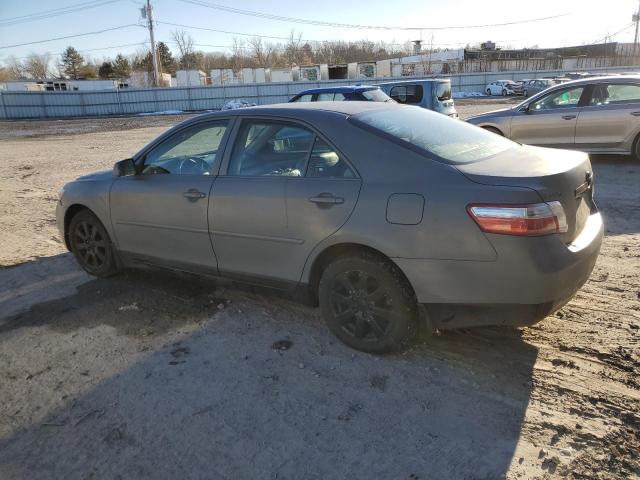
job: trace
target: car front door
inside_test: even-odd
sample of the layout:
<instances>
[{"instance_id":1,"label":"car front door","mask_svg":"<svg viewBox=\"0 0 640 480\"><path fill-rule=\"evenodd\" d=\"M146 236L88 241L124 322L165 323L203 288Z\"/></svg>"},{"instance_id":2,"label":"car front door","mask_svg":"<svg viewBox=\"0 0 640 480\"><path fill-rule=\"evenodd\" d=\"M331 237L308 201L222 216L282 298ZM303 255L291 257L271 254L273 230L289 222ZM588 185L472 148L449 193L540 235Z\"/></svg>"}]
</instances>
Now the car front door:
<instances>
[{"instance_id":1,"label":"car front door","mask_svg":"<svg viewBox=\"0 0 640 480\"><path fill-rule=\"evenodd\" d=\"M511 123L510 138L521 143L537 145L565 147L574 145L577 120L584 98L585 86L577 86L554 91L549 93L514 112Z\"/></svg>"},{"instance_id":2,"label":"car front door","mask_svg":"<svg viewBox=\"0 0 640 480\"><path fill-rule=\"evenodd\" d=\"M360 182L353 171L334 149L326 146L311 128L298 123L267 118L245 118L237 128L232 150L226 154L221 174L214 183L209 212L212 240L218 259L220 272L225 276L247 280L256 279L261 283L272 283L276 286L293 285L299 281L306 259L315 245L334 232L346 221L357 200ZM306 178L307 167L311 173Z\"/></svg>"},{"instance_id":3,"label":"car front door","mask_svg":"<svg viewBox=\"0 0 640 480\"><path fill-rule=\"evenodd\" d=\"M114 182L110 194L111 218L119 250L124 255L138 260L192 270L209 270L215 273L217 269L216 259L209 236L207 215L208 199L228 133L228 120L205 121L181 129L146 152L136 161L139 171L136 175L120 177Z\"/></svg>"},{"instance_id":4,"label":"car front door","mask_svg":"<svg viewBox=\"0 0 640 480\"><path fill-rule=\"evenodd\" d=\"M597 84L593 86L588 102L579 114L576 130L576 147L582 147L589 150L622 148L625 143L630 144L640 128L640 85L634 84L613 83L611 84Z\"/></svg>"}]
</instances>

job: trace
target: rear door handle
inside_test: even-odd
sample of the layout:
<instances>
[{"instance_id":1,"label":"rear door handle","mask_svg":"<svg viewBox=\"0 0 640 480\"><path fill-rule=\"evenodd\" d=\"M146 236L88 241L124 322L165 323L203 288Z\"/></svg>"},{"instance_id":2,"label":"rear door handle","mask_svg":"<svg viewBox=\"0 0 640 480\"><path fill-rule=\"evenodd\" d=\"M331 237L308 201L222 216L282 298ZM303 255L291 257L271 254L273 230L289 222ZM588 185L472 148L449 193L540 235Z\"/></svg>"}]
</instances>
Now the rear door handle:
<instances>
[{"instance_id":1,"label":"rear door handle","mask_svg":"<svg viewBox=\"0 0 640 480\"><path fill-rule=\"evenodd\" d=\"M640 116L640 111L635 111L630 113L632 114L630 115L635 116Z\"/></svg>"},{"instance_id":2,"label":"rear door handle","mask_svg":"<svg viewBox=\"0 0 640 480\"><path fill-rule=\"evenodd\" d=\"M576 118L576 115L563 115L562 118L566 120L571 120Z\"/></svg>"},{"instance_id":3,"label":"rear door handle","mask_svg":"<svg viewBox=\"0 0 640 480\"><path fill-rule=\"evenodd\" d=\"M340 197L337 197L330 193L321 193L317 196L308 198L309 202L315 203L321 205L329 205L340 204L344 203L344 198Z\"/></svg>"},{"instance_id":4,"label":"rear door handle","mask_svg":"<svg viewBox=\"0 0 640 480\"><path fill-rule=\"evenodd\" d=\"M191 189L183 193L183 197L184 197L191 201L197 201L198 199L205 198L206 194L203 192L199 191L196 189Z\"/></svg>"}]
</instances>

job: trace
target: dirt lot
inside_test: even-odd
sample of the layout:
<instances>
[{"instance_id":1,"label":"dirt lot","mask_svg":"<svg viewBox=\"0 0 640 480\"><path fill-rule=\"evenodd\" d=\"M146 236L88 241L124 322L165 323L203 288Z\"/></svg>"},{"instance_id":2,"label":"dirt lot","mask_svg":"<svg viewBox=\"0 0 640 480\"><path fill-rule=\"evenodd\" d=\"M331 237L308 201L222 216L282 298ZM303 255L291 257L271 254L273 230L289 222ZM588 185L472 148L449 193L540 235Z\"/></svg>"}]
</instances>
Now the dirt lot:
<instances>
[{"instance_id":1,"label":"dirt lot","mask_svg":"<svg viewBox=\"0 0 640 480\"><path fill-rule=\"evenodd\" d=\"M607 223L607 237L592 277L570 304L535 327L516 330L485 328L443 333L399 355L376 357L348 350L329 334L316 310L269 293L191 277L132 271L110 280L95 280L80 272L58 239L53 212L59 186L83 173L105 168L126 157L182 117L148 117L122 119L0 123L0 266L0 318L0 478L254 478L533 479L537 478L616 479L640 478L640 345L640 166L625 158L595 158L596 197ZM456 101L462 115L500 107L502 101Z\"/></svg>"}]
</instances>

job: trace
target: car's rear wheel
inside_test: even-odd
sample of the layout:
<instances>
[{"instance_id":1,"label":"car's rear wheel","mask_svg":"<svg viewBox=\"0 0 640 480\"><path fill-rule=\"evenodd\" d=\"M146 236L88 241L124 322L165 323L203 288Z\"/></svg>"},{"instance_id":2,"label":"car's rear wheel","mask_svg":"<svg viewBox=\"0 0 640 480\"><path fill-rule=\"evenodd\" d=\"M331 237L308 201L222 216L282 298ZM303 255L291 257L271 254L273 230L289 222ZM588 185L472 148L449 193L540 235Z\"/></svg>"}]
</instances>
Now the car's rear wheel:
<instances>
[{"instance_id":1,"label":"car's rear wheel","mask_svg":"<svg viewBox=\"0 0 640 480\"><path fill-rule=\"evenodd\" d=\"M76 259L82 268L89 273L96 276L101 277L110 276L118 272L118 266L112 244L108 234L105 228L96 216L88 210L82 210L73 217L70 222L68 231L70 248Z\"/></svg>"},{"instance_id":2,"label":"car's rear wheel","mask_svg":"<svg viewBox=\"0 0 640 480\"><path fill-rule=\"evenodd\" d=\"M407 345L416 334L417 326L417 305L412 291L406 280L399 271L384 260L373 255L364 254L339 258L330 264L323 273L319 285L319 299L324 318L329 328L339 339L352 348L371 353L383 353L401 349Z\"/></svg>"}]
</instances>

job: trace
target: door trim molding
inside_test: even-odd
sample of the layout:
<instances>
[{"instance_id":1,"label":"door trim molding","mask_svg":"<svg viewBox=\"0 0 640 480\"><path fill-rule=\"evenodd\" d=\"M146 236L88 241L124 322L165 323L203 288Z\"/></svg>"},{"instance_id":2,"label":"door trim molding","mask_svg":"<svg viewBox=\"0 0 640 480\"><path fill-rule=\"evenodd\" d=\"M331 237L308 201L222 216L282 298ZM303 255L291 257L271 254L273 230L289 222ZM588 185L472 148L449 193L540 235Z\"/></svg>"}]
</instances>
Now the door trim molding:
<instances>
[{"instance_id":1,"label":"door trim molding","mask_svg":"<svg viewBox=\"0 0 640 480\"><path fill-rule=\"evenodd\" d=\"M190 232L194 233L207 234L209 233L207 229L201 229L182 227L160 224L156 224L140 222L133 222L121 221L115 220L114 223L118 225L133 226L151 228L172 230Z\"/></svg>"},{"instance_id":2,"label":"door trim molding","mask_svg":"<svg viewBox=\"0 0 640 480\"><path fill-rule=\"evenodd\" d=\"M210 233L213 235L227 236L241 238L260 240L277 242L284 243L296 244L300 245L304 243L304 240L300 239L293 238L272 236L232 232L217 230L212 230Z\"/></svg>"}]
</instances>

